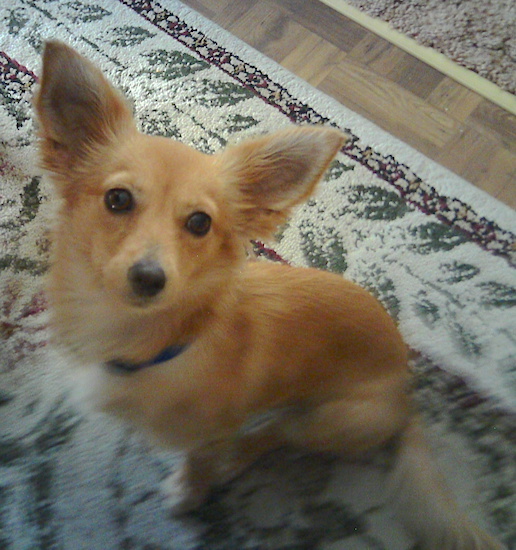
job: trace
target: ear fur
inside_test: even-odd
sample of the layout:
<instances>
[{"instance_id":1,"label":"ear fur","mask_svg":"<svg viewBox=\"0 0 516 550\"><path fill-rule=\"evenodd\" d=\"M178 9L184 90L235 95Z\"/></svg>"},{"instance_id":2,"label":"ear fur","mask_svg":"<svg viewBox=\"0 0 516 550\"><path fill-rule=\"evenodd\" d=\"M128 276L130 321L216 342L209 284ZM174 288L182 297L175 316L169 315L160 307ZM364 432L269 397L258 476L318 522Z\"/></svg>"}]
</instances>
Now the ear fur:
<instances>
[{"instance_id":1,"label":"ear fur","mask_svg":"<svg viewBox=\"0 0 516 550\"><path fill-rule=\"evenodd\" d=\"M271 236L286 219L294 206L306 200L313 192L316 186L336 154L343 145L346 139L342 133L333 129L317 127L296 127L243 143L228 149L219 155L224 171L226 188L231 200L237 207L237 227L245 236L266 238Z\"/></svg>"},{"instance_id":2,"label":"ear fur","mask_svg":"<svg viewBox=\"0 0 516 550\"><path fill-rule=\"evenodd\" d=\"M78 158L84 158L90 149L103 144L107 144L126 130L134 127L132 113L123 97L109 83L98 68L66 44L56 41L46 42L43 57L43 72L39 89L34 102L40 126L39 133L42 139L41 146L42 158L44 167L59 174Z\"/></svg>"}]
</instances>

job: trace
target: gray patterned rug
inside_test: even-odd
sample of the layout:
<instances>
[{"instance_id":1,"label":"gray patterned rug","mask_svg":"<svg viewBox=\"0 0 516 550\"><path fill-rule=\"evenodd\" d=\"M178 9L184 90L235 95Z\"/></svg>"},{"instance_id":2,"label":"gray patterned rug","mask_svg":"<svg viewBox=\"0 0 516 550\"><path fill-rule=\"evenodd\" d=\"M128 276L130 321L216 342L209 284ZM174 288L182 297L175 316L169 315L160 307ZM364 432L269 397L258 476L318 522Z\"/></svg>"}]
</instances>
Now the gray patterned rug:
<instances>
[{"instance_id":1,"label":"gray patterned rug","mask_svg":"<svg viewBox=\"0 0 516 550\"><path fill-rule=\"evenodd\" d=\"M387 22L395 29L409 36L422 45L435 49L460 65L477 73L512 94L516 94L516 3L512 0L464 0L458 1L428 0L345 0L350 4L371 16L379 18Z\"/></svg>"},{"instance_id":2,"label":"gray patterned rug","mask_svg":"<svg viewBox=\"0 0 516 550\"><path fill-rule=\"evenodd\" d=\"M38 74L42 40L51 37L65 40L95 61L132 100L143 130L173 137L212 153L232 141L295 123L331 124L342 128L350 138L313 200L299 210L283 231L277 244L255 243L256 253L272 261L283 261L341 272L372 290L391 311L413 351L417 400L428 422L432 445L456 495L472 516L502 538L510 548L516 548L516 304L515 245L516 215L508 209L307 85L173 0L13 0L0 6L0 390L0 549L129 549L148 550L171 549L379 549L402 550L413 546L384 503L384 467L381 459L368 464L344 464L338 458L283 451L267 457L238 481L222 489L199 511L183 520L171 519L162 505L159 484L179 457L149 449L135 433L105 417L79 413L68 400L66 365L49 343L43 280L48 260L51 191L36 166L31 101Z\"/></svg>"}]
</instances>

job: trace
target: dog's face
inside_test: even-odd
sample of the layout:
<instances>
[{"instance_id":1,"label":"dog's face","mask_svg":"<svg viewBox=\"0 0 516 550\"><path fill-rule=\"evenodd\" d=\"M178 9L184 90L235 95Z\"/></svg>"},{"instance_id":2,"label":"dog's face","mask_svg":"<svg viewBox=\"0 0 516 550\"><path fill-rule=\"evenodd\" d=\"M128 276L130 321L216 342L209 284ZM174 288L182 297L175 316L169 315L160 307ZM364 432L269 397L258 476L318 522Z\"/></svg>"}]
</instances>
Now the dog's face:
<instances>
[{"instance_id":1,"label":"dog's face","mask_svg":"<svg viewBox=\"0 0 516 550\"><path fill-rule=\"evenodd\" d=\"M74 236L74 240L95 283L113 300L130 307L147 308L166 307L180 302L201 300L199 293L212 292L227 278L243 254L243 240L234 229L229 204L224 197L220 170L216 157L205 155L175 141L134 133L121 144L108 148L104 157L88 170L82 170L77 181L69 182L74 189L67 191L63 206L64 232Z\"/></svg>"},{"instance_id":2,"label":"dog's face","mask_svg":"<svg viewBox=\"0 0 516 550\"><path fill-rule=\"evenodd\" d=\"M231 214L222 194L222 181L214 159L174 141L135 134L119 151L118 165L98 183L98 193L88 215L97 217L96 230L92 232L92 262L102 279L103 286L122 300L137 306L174 303L185 297L197 300L196 291L209 288L213 291L242 255L242 244L230 225Z\"/></svg>"},{"instance_id":3,"label":"dog's face","mask_svg":"<svg viewBox=\"0 0 516 550\"><path fill-rule=\"evenodd\" d=\"M249 238L269 237L294 206L309 196L343 141L343 136L335 130L309 128L288 130L241 144L214 155L206 155L173 140L143 135L138 132L127 104L95 66L64 44L53 42L46 45L41 84L35 103L40 125L40 148L42 164L49 172L63 201L57 232L57 262L69 264L57 270L68 293L92 293L125 308L168 308L202 303L206 296L216 294L237 272L245 255L244 248Z\"/></svg>"}]
</instances>

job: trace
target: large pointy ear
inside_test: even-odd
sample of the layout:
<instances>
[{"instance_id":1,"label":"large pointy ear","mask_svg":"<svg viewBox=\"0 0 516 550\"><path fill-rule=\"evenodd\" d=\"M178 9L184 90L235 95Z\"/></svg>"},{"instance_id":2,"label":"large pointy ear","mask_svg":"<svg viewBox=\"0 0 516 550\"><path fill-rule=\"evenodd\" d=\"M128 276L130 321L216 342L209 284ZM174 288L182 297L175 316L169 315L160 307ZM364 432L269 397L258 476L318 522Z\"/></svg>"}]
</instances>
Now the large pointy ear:
<instances>
[{"instance_id":1,"label":"large pointy ear","mask_svg":"<svg viewBox=\"0 0 516 550\"><path fill-rule=\"evenodd\" d=\"M108 82L99 69L69 46L57 41L46 42L43 57L43 71L39 89L34 102L39 121L39 133L42 140L40 145L43 163L47 169L60 173L66 170L76 161L97 145L107 144L119 135L134 127L132 113L123 97Z\"/></svg>"},{"instance_id":2,"label":"large pointy ear","mask_svg":"<svg viewBox=\"0 0 516 550\"><path fill-rule=\"evenodd\" d=\"M345 136L337 130L318 127L297 127L245 142L228 149L219 155L229 198L236 207L235 228L250 238L267 238L274 234L278 226L285 221L293 207L309 197L331 162L345 141Z\"/></svg>"}]
</instances>

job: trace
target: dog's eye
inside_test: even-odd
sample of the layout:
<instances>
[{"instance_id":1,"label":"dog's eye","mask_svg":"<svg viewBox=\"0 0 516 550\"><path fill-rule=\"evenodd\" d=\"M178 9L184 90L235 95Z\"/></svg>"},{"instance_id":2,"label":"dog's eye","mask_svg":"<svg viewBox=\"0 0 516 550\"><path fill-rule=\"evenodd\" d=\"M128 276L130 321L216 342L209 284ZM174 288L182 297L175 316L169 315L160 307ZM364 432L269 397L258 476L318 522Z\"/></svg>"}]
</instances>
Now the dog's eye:
<instances>
[{"instance_id":1,"label":"dog's eye","mask_svg":"<svg viewBox=\"0 0 516 550\"><path fill-rule=\"evenodd\" d=\"M133 197L130 191L126 189L120 188L115 188L107 191L104 198L104 201L107 209L113 212L127 212L133 209L134 204Z\"/></svg>"},{"instance_id":2,"label":"dog's eye","mask_svg":"<svg viewBox=\"0 0 516 550\"><path fill-rule=\"evenodd\" d=\"M211 218L208 214L201 212L194 212L188 219L186 223L186 229L194 235L199 237L204 236L209 232L211 225Z\"/></svg>"}]
</instances>

